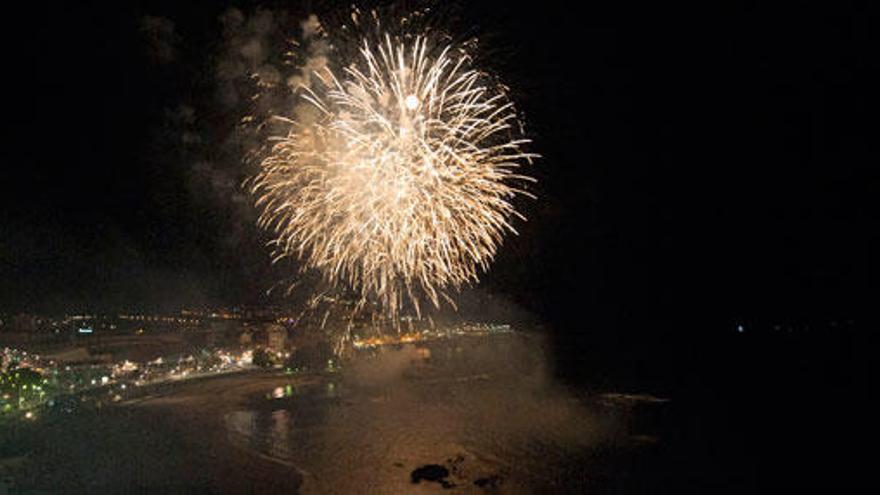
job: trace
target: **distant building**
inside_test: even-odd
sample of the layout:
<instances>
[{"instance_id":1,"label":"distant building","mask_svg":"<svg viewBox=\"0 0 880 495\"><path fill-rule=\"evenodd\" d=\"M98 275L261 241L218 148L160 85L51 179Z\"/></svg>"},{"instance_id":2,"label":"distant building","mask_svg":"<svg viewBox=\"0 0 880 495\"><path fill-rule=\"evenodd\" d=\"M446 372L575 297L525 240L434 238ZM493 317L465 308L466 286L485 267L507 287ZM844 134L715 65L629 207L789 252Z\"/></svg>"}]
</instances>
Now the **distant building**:
<instances>
[{"instance_id":1,"label":"distant building","mask_svg":"<svg viewBox=\"0 0 880 495\"><path fill-rule=\"evenodd\" d=\"M31 315L22 313L13 317L11 326L13 331L24 332L34 332L38 329L40 321L38 317Z\"/></svg>"},{"instance_id":2,"label":"distant building","mask_svg":"<svg viewBox=\"0 0 880 495\"><path fill-rule=\"evenodd\" d=\"M239 342L241 346L248 346L252 345L253 341L253 334L249 329L245 329L239 336Z\"/></svg>"},{"instance_id":3,"label":"distant building","mask_svg":"<svg viewBox=\"0 0 880 495\"><path fill-rule=\"evenodd\" d=\"M208 323L207 327L208 331L205 334L205 345L210 346L216 346L231 342L240 338L243 327L239 322L231 320L215 320Z\"/></svg>"},{"instance_id":4,"label":"distant building","mask_svg":"<svg viewBox=\"0 0 880 495\"><path fill-rule=\"evenodd\" d=\"M285 349L287 344L287 331L283 326L276 324L269 324L266 326L267 342L267 347L279 351Z\"/></svg>"}]
</instances>

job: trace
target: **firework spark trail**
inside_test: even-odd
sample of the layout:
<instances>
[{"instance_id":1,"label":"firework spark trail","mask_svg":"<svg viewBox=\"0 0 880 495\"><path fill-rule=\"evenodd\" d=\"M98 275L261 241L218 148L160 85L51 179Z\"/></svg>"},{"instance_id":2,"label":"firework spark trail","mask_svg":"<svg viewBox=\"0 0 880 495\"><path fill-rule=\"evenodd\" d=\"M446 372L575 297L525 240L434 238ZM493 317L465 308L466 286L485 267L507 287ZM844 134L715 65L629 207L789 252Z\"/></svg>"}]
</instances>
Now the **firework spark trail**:
<instances>
[{"instance_id":1,"label":"firework spark trail","mask_svg":"<svg viewBox=\"0 0 880 495\"><path fill-rule=\"evenodd\" d=\"M500 86L489 84L486 74L472 68L470 56L450 46L434 46L425 36L403 41L386 34L379 43L361 42L358 59L336 74L327 68L315 74L318 84L304 89L303 98L319 115L315 122L306 123L283 119L290 126L285 136L276 136L251 185L260 212L259 225L274 234L275 261L289 256L301 259L305 269L316 269L332 287L346 284L361 295L361 305L374 300L394 319L408 302L420 317L422 298L439 307L442 299L455 306L447 292L478 281L478 272L487 270L507 232L516 233L510 218L519 216L510 202L518 194L532 196L517 186L533 179L515 172L538 155L525 152L515 109Z\"/></svg>"}]
</instances>

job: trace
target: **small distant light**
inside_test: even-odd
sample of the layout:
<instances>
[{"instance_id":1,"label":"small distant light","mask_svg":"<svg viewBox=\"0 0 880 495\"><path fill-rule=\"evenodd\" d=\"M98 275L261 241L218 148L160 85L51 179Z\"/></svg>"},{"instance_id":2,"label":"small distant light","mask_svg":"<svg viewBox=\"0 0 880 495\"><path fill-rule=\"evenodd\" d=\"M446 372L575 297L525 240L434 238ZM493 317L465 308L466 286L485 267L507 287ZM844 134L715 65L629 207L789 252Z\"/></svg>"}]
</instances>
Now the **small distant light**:
<instances>
[{"instance_id":1,"label":"small distant light","mask_svg":"<svg viewBox=\"0 0 880 495\"><path fill-rule=\"evenodd\" d=\"M32 412L30 411L29 411L25 413L25 418L28 419L33 419L34 416Z\"/></svg>"},{"instance_id":2,"label":"small distant light","mask_svg":"<svg viewBox=\"0 0 880 495\"><path fill-rule=\"evenodd\" d=\"M740 333L744 333L744 326L742 325L738 325L737 327L737 331Z\"/></svg>"}]
</instances>

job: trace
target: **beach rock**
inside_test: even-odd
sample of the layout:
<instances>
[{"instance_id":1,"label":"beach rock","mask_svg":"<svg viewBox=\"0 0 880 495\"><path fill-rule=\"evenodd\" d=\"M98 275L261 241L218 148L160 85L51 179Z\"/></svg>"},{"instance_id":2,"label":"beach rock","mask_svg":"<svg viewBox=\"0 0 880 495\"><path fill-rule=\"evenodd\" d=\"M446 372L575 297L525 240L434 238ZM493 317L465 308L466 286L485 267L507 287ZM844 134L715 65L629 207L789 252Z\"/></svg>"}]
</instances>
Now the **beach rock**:
<instances>
[{"instance_id":1,"label":"beach rock","mask_svg":"<svg viewBox=\"0 0 880 495\"><path fill-rule=\"evenodd\" d=\"M450 484L446 479L450 473L446 467L438 464L427 464L416 469L411 472L411 482L415 484L419 483L422 480L440 483L445 487Z\"/></svg>"},{"instance_id":2,"label":"beach rock","mask_svg":"<svg viewBox=\"0 0 880 495\"><path fill-rule=\"evenodd\" d=\"M488 489L492 489L498 487L501 483L501 477L497 475L492 475L484 478L480 478L474 481L474 485L479 486L477 487Z\"/></svg>"}]
</instances>

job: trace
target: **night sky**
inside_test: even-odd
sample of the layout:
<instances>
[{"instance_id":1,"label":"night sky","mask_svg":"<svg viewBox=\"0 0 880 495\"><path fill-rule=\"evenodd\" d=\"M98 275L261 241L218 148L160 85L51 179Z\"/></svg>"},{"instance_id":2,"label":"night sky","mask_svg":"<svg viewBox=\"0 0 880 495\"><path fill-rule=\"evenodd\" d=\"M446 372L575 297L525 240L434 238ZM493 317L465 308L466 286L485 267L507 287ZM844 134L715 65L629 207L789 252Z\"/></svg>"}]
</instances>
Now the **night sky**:
<instances>
[{"instance_id":1,"label":"night sky","mask_svg":"<svg viewBox=\"0 0 880 495\"><path fill-rule=\"evenodd\" d=\"M876 88L866 77L878 64L869 33L877 18L859 5L838 1L815 10L751 5L716 7L705 1L687 7L594 5L574 12L562 2L480 2L447 7L442 23L457 33L481 38L480 63L499 73L512 89L542 159L533 168L539 200L521 202L529 221L508 241L480 289L512 300L553 326L607 335L650 334L673 325L727 329L735 322L864 317L875 292L871 284L878 274L878 180L876 135L869 135ZM256 2L42 2L6 18L5 110L0 231L0 308L7 310L67 311L83 309L172 308L196 304L262 303L264 290L290 273L269 266L266 238L253 227L253 212L238 184L248 174L233 129L239 117L219 68L228 54L222 17L236 6L247 18L256 12ZM296 26L306 13L334 11L329 2L262 2L278 22Z\"/></svg>"}]
</instances>

